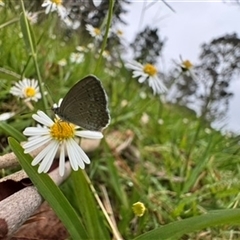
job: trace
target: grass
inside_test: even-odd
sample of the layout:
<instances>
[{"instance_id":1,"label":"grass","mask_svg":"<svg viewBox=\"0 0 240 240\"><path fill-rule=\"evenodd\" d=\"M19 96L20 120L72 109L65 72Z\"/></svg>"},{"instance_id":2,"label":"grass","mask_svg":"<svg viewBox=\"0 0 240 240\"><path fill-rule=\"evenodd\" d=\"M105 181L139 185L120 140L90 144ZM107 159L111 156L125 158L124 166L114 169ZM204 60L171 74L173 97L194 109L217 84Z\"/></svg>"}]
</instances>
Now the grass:
<instances>
[{"instance_id":1,"label":"grass","mask_svg":"<svg viewBox=\"0 0 240 240\"><path fill-rule=\"evenodd\" d=\"M211 128L209 124L196 117L194 112L185 107L160 101L159 96L154 96L148 87L140 84L134 79L124 65L125 60L120 58L113 62L102 60L96 74L101 80L109 97L109 106L111 114L111 123L104 133L105 137L98 150L91 155L91 163L86 170L86 175L81 171L73 173L61 189L83 223L87 236L91 239L101 236L102 239L111 239L112 231L95 198L91 186L95 189L95 193L102 201L109 199L116 223L116 228L124 239L147 239L151 236L158 239L231 239L239 239L239 198L239 161L239 137L225 135ZM38 78L31 51L26 43L29 37L35 40L34 47L37 53L37 65L48 94L46 95L48 110L51 108L51 104L63 96L74 83L86 75L94 73L98 62L97 49L88 51L85 55L85 61L80 64L74 64L69 61L70 55L80 43L78 36L74 35L70 39L64 40L64 33L57 27L58 19L56 15L50 15L43 21L35 25L30 26L32 34L24 32L19 23L20 9L14 12L6 7L0 13L1 28L0 37L2 46L0 67L0 86L1 112L13 110L19 113L8 121L8 125L21 132L25 128L34 124L30 116L39 109L45 110L42 101L34 103L32 111L20 100L9 94L10 87L21 77ZM123 136L128 136L130 130L134 137L129 147L120 154L112 150L107 139L114 131ZM136 217L132 210L132 205L139 201L143 202L147 210L143 217ZM21 153L21 148L14 142L10 142L14 150ZM1 127L0 132L2 137L6 138L10 134ZM9 145L5 143L1 149L3 153L10 151ZM62 59L67 59L67 66L59 66L58 61ZM141 93L145 93L145 98L141 98ZM148 120L143 121L144 113ZM27 23L21 22L26 27ZM213 210L218 212L214 215ZM146 233L151 235L141 235Z\"/></svg>"}]
</instances>

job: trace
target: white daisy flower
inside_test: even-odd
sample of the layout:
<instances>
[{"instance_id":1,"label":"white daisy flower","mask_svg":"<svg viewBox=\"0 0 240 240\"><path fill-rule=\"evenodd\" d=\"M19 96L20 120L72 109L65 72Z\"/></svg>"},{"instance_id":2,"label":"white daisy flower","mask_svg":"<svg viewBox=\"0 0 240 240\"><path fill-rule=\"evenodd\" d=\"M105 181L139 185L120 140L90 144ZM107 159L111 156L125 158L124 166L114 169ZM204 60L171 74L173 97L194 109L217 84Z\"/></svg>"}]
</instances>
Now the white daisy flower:
<instances>
[{"instance_id":1,"label":"white daisy flower","mask_svg":"<svg viewBox=\"0 0 240 240\"><path fill-rule=\"evenodd\" d=\"M182 73L187 75L188 76L193 78L193 80L196 80L197 78L195 72L194 66L191 61L187 60L183 60L185 61L182 61L180 65Z\"/></svg>"},{"instance_id":2,"label":"white daisy flower","mask_svg":"<svg viewBox=\"0 0 240 240\"><path fill-rule=\"evenodd\" d=\"M84 54L79 52L76 53L74 52L70 54L70 60L72 63L76 63L76 64L80 63L84 61Z\"/></svg>"},{"instance_id":3,"label":"white daisy flower","mask_svg":"<svg viewBox=\"0 0 240 240\"><path fill-rule=\"evenodd\" d=\"M133 70L133 78L138 78L139 83L144 83L147 79L148 81L149 86L153 89L153 93L156 94L158 94L163 93L167 91L167 89L163 82L159 79L158 75L158 71L156 67L153 65L148 63L144 65L141 64L136 61L133 61L126 64L126 67Z\"/></svg>"},{"instance_id":4,"label":"white daisy flower","mask_svg":"<svg viewBox=\"0 0 240 240\"><path fill-rule=\"evenodd\" d=\"M180 57L180 61L176 62L178 61L174 61L175 64L179 67L180 67L180 69L181 73L188 76L194 78L192 79L196 79L196 77L193 63L191 61L187 60L183 60L181 56Z\"/></svg>"},{"instance_id":5,"label":"white daisy flower","mask_svg":"<svg viewBox=\"0 0 240 240\"><path fill-rule=\"evenodd\" d=\"M28 127L24 130L23 134L29 137L28 142L23 145L24 153L29 153L40 147L44 145L46 146L34 159L31 164L34 166L40 163L38 170L39 173L45 172L44 173L48 172L52 164L58 150L59 148L59 172L60 176L64 176L65 166L65 160L66 156L68 156L72 169L76 171L80 168L83 169L85 168L85 164L89 164L90 160L82 149L77 142L77 137L80 137L94 139L100 139L104 136L101 132L85 130L78 130L79 127L75 125L68 122L63 121L57 117L54 121L50 118L43 112L39 110L37 113L32 116L34 120L41 124L41 126L33 127Z\"/></svg>"},{"instance_id":6,"label":"white daisy flower","mask_svg":"<svg viewBox=\"0 0 240 240\"><path fill-rule=\"evenodd\" d=\"M40 6L45 7L46 7L45 12L47 14L49 14L51 12L57 11L58 15L62 18L60 19L65 19L67 16L67 12L66 8L62 5L62 0L45 0L43 4Z\"/></svg>"},{"instance_id":7,"label":"white daisy flower","mask_svg":"<svg viewBox=\"0 0 240 240\"><path fill-rule=\"evenodd\" d=\"M182 69L182 71L189 71L193 66L193 65L189 60L186 60L182 61L182 63L180 65Z\"/></svg>"},{"instance_id":8,"label":"white daisy flower","mask_svg":"<svg viewBox=\"0 0 240 240\"><path fill-rule=\"evenodd\" d=\"M41 95L38 84L38 81L34 79L28 79L24 78L24 79L16 83L15 84L12 88L11 86L10 93L13 94L13 95L24 99L27 101L28 101L32 100L36 102L40 99L41 99Z\"/></svg>"},{"instance_id":9,"label":"white daisy flower","mask_svg":"<svg viewBox=\"0 0 240 240\"><path fill-rule=\"evenodd\" d=\"M99 28L95 28L91 25L90 24L86 24L86 29L92 37L93 37L99 40L102 40L102 34L100 29Z\"/></svg>"}]
</instances>

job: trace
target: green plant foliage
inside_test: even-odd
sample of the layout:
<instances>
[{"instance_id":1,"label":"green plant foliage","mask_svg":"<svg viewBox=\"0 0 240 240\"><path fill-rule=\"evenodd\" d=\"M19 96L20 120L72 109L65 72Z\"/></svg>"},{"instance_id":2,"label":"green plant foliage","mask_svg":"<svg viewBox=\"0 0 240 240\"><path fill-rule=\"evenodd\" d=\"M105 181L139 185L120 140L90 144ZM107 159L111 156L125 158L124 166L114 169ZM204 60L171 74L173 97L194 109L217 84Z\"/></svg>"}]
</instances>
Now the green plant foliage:
<instances>
[{"instance_id":1,"label":"green plant foliage","mask_svg":"<svg viewBox=\"0 0 240 240\"><path fill-rule=\"evenodd\" d=\"M126 66L126 60L119 46L120 38L116 47L109 46L106 30L111 34L110 28L114 14L114 0L109 1L109 10L101 28L104 34L101 40L82 33L68 26L56 11L45 14L45 9L39 5L37 23L33 23L27 14L32 9L31 0L28 4L24 1L12 4L6 0L4 8L0 6L0 45L0 89L0 113L15 112L14 117L0 121L1 147L2 155L11 150L16 154L22 167L45 200L49 203L63 223L73 239L199 239L203 236L209 239L239 239L239 214L240 160L239 135L232 133L225 134L211 127L211 123L203 117L198 117L194 111L185 106L164 101L164 95L154 95L152 90L148 85L148 79L140 84L137 79L132 77L132 73ZM37 123L31 116L39 110L43 111L53 120L55 116L51 110L53 103L57 103L77 81L90 74L94 74L100 79L108 97L111 123L103 132L104 137L96 149L87 153L91 162L85 169L72 173L64 184L58 188L46 174L37 172L38 166L31 166L32 157L24 152L19 143L27 140L22 133L26 127L37 127ZM9 90L20 80L25 78L38 80L41 97L39 101L27 100L21 96L13 96ZM132 207L135 202L142 202L146 209L142 217L134 215ZM168 86L172 86L176 83L164 82ZM181 74L187 74L189 69L185 69ZM125 52L131 48L125 46ZM163 75L157 75L161 81Z\"/></svg>"},{"instance_id":2,"label":"green plant foliage","mask_svg":"<svg viewBox=\"0 0 240 240\"><path fill-rule=\"evenodd\" d=\"M38 190L41 194L48 202L65 225L72 237L75 239L87 238L87 235L83 226L81 222L76 213L65 197L62 193L47 174L41 175L37 174L37 169L32 167L31 164L32 159L30 155L24 155L23 150L16 140L9 138L9 143L13 151L19 159L20 163L24 169L28 174L29 177Z\"/></svg>"}]
</instances>

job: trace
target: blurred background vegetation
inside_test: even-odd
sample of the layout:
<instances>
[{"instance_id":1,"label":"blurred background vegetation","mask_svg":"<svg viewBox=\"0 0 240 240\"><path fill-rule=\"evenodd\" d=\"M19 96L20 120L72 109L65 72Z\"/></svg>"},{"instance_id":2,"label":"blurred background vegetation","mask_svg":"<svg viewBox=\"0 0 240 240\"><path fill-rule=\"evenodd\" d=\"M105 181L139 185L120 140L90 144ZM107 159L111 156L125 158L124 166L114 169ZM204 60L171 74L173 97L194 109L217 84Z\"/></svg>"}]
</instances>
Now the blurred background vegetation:
<instances>
[{"instance_id":1,"label":"blurred background vegetation","mask_svg":"<svg viewBox=\"0 0 240 240\"><path fill-rule=\"evenodd\" d=\"M105 137L97 151L90 155L91 162L86 171L100 198L104 199L104 188L110 201L118 230L124 239L132 239L157 227L183 219L204 214L212 210L239 208L240 171L239 166L239 137L236 133L222 132L211 127L211 123L223 119L232 95L228 88L230 81L240 72L240 38L235 34L222 36L202 45L199 64L194 66L186 59L177 59L174 67L167 73L163 73L159 68L159 76L168 88L168 94L154 97L150 88L132 78L132 73L125 66L127 53L132 49L134 59L142 63L149 63L157 65L166 42L157 29L153 29L149 26L137 34L133 43L128 44L121 35L126 24L122 17L126 12L126 6L132 3L127 0L116 0L110 33L102 60L99 65L99 58L102 42L91 37L86 29L86 23L105 32L106 28L106 19L110 1L103 1L96 7L92 1L63 1L63 5L68 9L69 19L79 25L76 29L66 25L55 12L46 15L41 5L42 1L38 0L32 1L24 1L26 11L37 14L37 23L29 20L35 41L39 69L48 93L49 107L66 93L73 84L86 75L94 73L100 78L108 94L111 117L111 123L104 132ZM33 109L29 109L25 103L8 93L15 82L24 77L37 79L36 70L29 51L25 44L21 27L19 21L22 10L20 4L12 0L6 0L4 6L0 7L0 113L16 111L15 116L7 120L8 124L20 131L34 123L30 116L43 106L41 102L33 103ZM224 225L220 227L214 227L183 235L178 239L239 239L239 226ZM74 207L79 208L79 204L72 190L74 184L71 176L61 188ZM131 206L138 201L143 202L147 210L142 217L135 216ZM11 151L7 142L8 133L1 129L1 154ZM75 63L70 60L71 53L82 53L85 59L80 63ZM111 232L106 226L102 233L105 239L111 239ZM198 115L191 109L193 105L198 106ZM9 174L12 170L1 171L2 176ZM79 210L79 216L84 219L84 211ZM88 209L88 202L84 202L82 207ZM103 218L99 210L99 217Z\"/></svg>"}]
</instances>

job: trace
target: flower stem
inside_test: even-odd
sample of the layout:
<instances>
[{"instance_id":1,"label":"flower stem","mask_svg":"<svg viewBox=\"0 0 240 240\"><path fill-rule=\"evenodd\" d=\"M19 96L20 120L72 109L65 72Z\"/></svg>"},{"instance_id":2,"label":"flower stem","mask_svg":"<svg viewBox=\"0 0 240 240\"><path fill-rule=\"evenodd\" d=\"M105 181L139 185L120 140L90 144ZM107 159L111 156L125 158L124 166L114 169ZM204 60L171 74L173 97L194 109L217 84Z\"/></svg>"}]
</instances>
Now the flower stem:
<instances>
[{"instance_id":1,"label":"flower stem","mask_svg":"<svg viewBox=\"0 0 240 240\"><path fill-rule=\"evenodd\" d=\"M43 108L46 112L48 108L47 100L45 96L44 91L43 83L40 72L37 59L37 55L36 48L35 48L33 39L31 34L30 27L28 21L26 17L26 13L24 5L23 0L21 0L21 5L23 13L23 22L26 32L26 39L25 39L29 45L31 54L31 56L33 60L37 75L39 85L41 94L42 96L43 102Z\"/></svg>"},{"instance_id":2,"label":"flower stem","mask_svg":"<svg viewBox=\"0 0 240 240\"><path fill-rule=\"evenodd\" d=\"M107 19L106 29L103 41L101 48L100 54L97 62L96 67L94 71L95 75L97 73L101 63L102 57L103 52L106 46L107 42L108 35L112 19L113 14L114 0L110 0L109 3L109 8L108 12Z\"/></svg>"}]
</instances>

